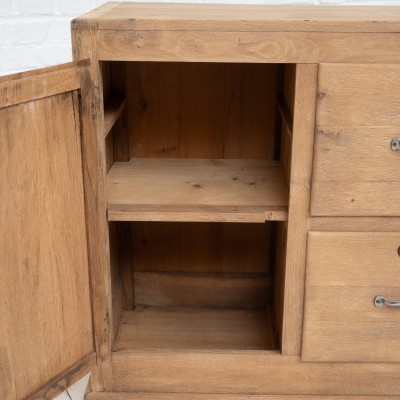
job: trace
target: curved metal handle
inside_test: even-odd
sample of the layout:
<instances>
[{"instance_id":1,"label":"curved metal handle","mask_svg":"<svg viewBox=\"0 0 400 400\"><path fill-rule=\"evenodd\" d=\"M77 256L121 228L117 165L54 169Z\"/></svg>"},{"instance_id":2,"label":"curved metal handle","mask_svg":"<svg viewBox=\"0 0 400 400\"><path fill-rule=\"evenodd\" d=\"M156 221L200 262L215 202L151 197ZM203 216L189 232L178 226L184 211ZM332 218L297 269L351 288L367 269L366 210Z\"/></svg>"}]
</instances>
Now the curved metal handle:
<instances>
[{"instance_id":1,"label":"curved metal handle","mask_svg":"<svg viewBox=\"0 0 400 400\"><path fill-rule=\"evenodd\" d=\"M384 297L384 296L379 295L375 297L374 300L375 307L382 307L385 305L391 307L400 307L400 301L386 301Z\"/></svg>"}]
</instances>

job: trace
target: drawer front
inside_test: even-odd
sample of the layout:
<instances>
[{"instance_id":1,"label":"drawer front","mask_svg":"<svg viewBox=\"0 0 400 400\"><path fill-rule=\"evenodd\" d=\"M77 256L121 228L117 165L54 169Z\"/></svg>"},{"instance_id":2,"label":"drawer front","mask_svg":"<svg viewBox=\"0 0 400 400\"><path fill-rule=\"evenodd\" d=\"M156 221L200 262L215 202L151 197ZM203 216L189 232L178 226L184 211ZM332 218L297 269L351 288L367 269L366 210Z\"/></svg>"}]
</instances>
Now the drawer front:
<instances>
[{"instance_id":1,"label":"drawer front","mask_svg":"<svg viewBox=\"0 0 400 400\"><path fill-rule=\"evenodd\" d=\"M400 65L330 64L321 64L319 70L318 93L311 207L311 214L315 216L400 216L400 192L399 188L400 150L394 152L391 147L392 139L400 136Z\"/></svg>"},{"instance_id":2,"label":"drawer front","mask_svg":"<svg viewBox=\"0 0 400 400\"><path fill-rule=\"evenodd\" d=\"M302 354L302 361L372 362L400 362L400 307L375 307L374 300L375 296L382 295L388 300L400 300L400 232L371 233L359 232L310 232L308 236L305 308Z\"/></svg>"}]
</instances>

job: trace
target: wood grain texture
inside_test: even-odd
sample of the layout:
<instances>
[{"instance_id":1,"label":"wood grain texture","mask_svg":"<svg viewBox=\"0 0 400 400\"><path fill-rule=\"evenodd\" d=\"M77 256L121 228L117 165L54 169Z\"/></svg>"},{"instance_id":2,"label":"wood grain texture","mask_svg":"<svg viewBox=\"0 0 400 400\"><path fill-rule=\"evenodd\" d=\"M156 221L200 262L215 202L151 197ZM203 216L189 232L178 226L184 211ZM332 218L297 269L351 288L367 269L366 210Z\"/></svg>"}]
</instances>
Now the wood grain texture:
<instances>
[{"instance_id":1,"label":"wood grain texture","mask_svg":"<svg viewBox=\"0 0 400 400\"><path fill-rule=\"evenodd\" d=\"M95 390L106 390L111 383L111 365L110 361L112 341L112 301L110 267L110 254L108 224L106 217L106 202L104 188L106 169L106 155L104 139L104 107L102 94L101 73L100 66L96 57L96 45L95 34L93 30L72 31L73 52L74 60L92 59L92 66L87 68L81 76L81 92L82 104L81 109L83 176L84 180L86 224L91 284L91 295L95 343L98 365L98 372L92 381L92 385Z\"/></svg>"},{"instance_id":2,"label":"wood grain texture","mask_svg":"<svg viewBox=\"0 0 400 400\"><path fill-rule=\"evenodd\" d=\"M130 155L134 158L197 158L218 159L225 158L272 159L274 147L275 103L278 89L277 72L278 68L276 64L183 63L179 62L167 63L140 62L127 64L127 92L129 96L127 107L129 122L129 133Z\"/></svg>"},{"instance_id":3,"label":"wood grain texture","mask_svg":"<svg viewBox=\"0 0 400 400\"><path fill-rule=\"evenodd\" d=\"M311 177L313 153L313 143L315 116L315 95L317 88L318 65L312 64L297 64L296 69L295 98L294 103L293 128L290 185L288 225L287 236L286 261L283 308L282 341L282 353L286 355L300 355L303 318L304 283L306 264L306 241L310 223L309 214Z\"/></svg>"},{"instance_id":4,"label":"wood grain texture","mask_svg":"<svg viewBox=\"0 0 400 400\"><path fill-rule=\"evenodd\" d=\"M16 387L14 377L13 367L12 362L10 345L8 336L4 336L2 339L2 343L0 347L0 394L2 399L7 400L17 400ZM3 317L0 321L0 332L6 332L7 328L8 320L7 323ZM5 299L1 298L2 302Z\"/></svg>"},{"instance_id":5,"label":"wood grain texture","mask_svg":"<svg viewBox=\"0 0 400 400\"><path fill-rule=\"evenodd\" d=\"M286 124L282 124L281 131L281 141L280 156L280 160L282 167L283 174L286 182L289 188L291 176L291 170L292 148L292 133Z\"/></svg>"},{"instance_id":6,"label":"wood grain texture","mask_svg":"<svg viewBox=\"0 0 400 400\"><path fill-rule=\"evenodd\" d=\"M135 271L166 272L208 272L231 273L267 273L272 271L270 264L271 224L239 224L231 223L227 224L213 223L153 223L137 222L132 225L132 233L133 243L132 247L133 267Z\"/></svg>"},{"instance_id":7,"label":"wood grain texture","mask_svg":"<svg viewBox=\"0 0 400 400\"><path fill-rule=\"evenodd\" d=\"M370 232L396 232L400 231L400 218L382 217L313 217L311 220L311 230L316 231L328 231L339 232L349 231L353 232L355 231L359 232L363 231Z\"/></svg>"},{"instance_id":8,"label":"wood grain texture","mask_svg":"<svg viewBox=\"0 0 400 400\"><path fill-rule=\"evenodd\" d=\"M84 399L91 400L175 400L226 400L230 399L235 400L394 400L394 397L390 396L313 396L291 395L264 395L242 394L204 394L182 393L118 393L116 392L100 393L91 392Z\"/></svg>"},{"instance_id":9,"label":"wood grain texture","mask_svg":"<svg viewBox=\"0 0 400 400\"><path fill-rule=\"evenodd\" d=\"M94 352L88 356L84 358L60 375L48 383L47 383L45 387L40 390L27 398L30 400L52 400L63 392L87 374L93 371L96 367L96 356Z\"/></svg>"},{"instance_id":10,"label":"wood grain texture","mask_svg":"<svg viewBox=\"0 0 400 400\"><path fill-rule=\"evenodd\" d=\"M395 400L395 398L391 396L312 396L290 395L264 395L242 394L204 394L182 393L116 393L118 392L99 393L91 392L84 399L91 400L229 400L227 399L236 400Z\"/></svg>"},{"instance_id":11,"label":"wood grain texture","mask_svg":"<svg viewBox=\"0 0 400 400\"><path fill-rule=\"evenodd\" d=\"M371 65L361 64L324 64L320 65L318 83L317 125L327 126L400 126L400 101L397 95L400 89L400 65L381 64L385 60L377 60L378 64Z\"/></svg>"},{"instance_id":12,"label":"wood grain texture","mask_svg":"<svg viewBox=\"0 0 400 400\"><path fill-rule=\"evenodd\" d=\"M398 136L399 127L351 126L338 126L332 127L318 126L315 135L315 149L311 215L322 216L400 216L400 211L398 205L400 201L400 193L393 189L397 183L398 164L400 160L400 153L391 150L391 139ZM363 109L362 104L359 109Z\"/></svg>"},{"instance_id":13,"label":"wood grain texture","mask_svg":"<svg viewBox=\"0 0 400 400\"><path fill-rule=\"evenodd\" d=\"M137 306L134 311L128 311L124 312L117 338L113 350L134 351L142 349L210 349L265 350L276 350L276 344L273 327L271 310L264 309L181 307L147 307Z\"/></svg>"},{"instance_id":14,"label":"wood grain texture","mask_svg":"<svg viewBox=\"0 0 400 400\"><path fill-rule=\"evenodd\" d=\"M1 346L1 353L6 359L1 361L0 379L5 398L24 399L76 363L93 352L93 345L83 190L80 139L78 92L72 91L0 109L0 216L4 233L0 237L0 263L2 267L2 277L0 281L0 293L1 335L6 347Z\"/></svg>"},{"instance_id":15,"label":"wood grain texture","mask_svg":"<svg viewBox=\"0 0 400 400\"><path fill-rule=\"evenodd\" d=\"M307 271L304 333L303 337L302 360L309 361L371 362L400 362L400 347L398 339L398 333L400 326L400 316L396 309L386 307L379 309L374 306L374 296L382 295L389 299L399 299L398 284L400 277L400 261L398 250L400 243L400 233L361 232L310 232L308 239Z\"/></svg>"},{"instance_id":16,"label":"wood grain texture","mask_svg":"<svg viewBox=\"0 0 400 400\"><path fill-rule=\"evenodd\" d=\"M231 352L213 350L203 351L152 351L138 350L134 352L114 352L112 359L114 372L113 390L124 391L174 393L203 393L206 387L208 392L217 394L238 393L288 395L294 394L307 396L314 395L325 396L334 394L338 396L398 396L400 389L399 375L400 367L398 363L375 364L371 363L301 363L297 357L288 357L272 352L249 351Z\"/></svg>"},{"instance_id":17,"label":"wood grain texture","mask_svg":"<svg viewBox=\"0 0 400 400\"><path fill-rule=\"evenodd\" d=\"M123 307L123 294L122 290L123 290L121 281L119 281L115 289L113 289L112 315L112 340L114 344L118 332L122 317Z\"/></svg>"},{"instance_id":18,"label":"wood grain texture","mask_svg":"<svg viewBox=\"0 0 400 400\"><path fill-rule=\"evenodd\" d=\"M209 274L142 272L135 272L134 277L136 305L163 307L167 306L174 307L212 307L249 308L262 307L272 302L273 288L273 277L260 274Z\"/></svg>"},{"instance_id":19,"label":"wood grain texture","mask_svg":"<svg viewBox=\"0 0 400 400\"><path fill-rule=\"evenodd\" d=\"M128 114L130 114L126 106L127 102L126 100L124 110L116 122L113 128L113 143L114 157L115 161L123 162L124 161L129 161L130 158L129 153L129 129ZM127 98L128 92L131 98L133 93L129 93L126 82L127 78L127 72L129 63L125 62L114 62L110 64L110 68L111 82L114 93L121 97Z\"/></svg>"},{"instance_id":20,"label":"wood grain texture","mask_svg":"<svg viewBox=\"0 0 400 400\"><path fill-rule=\"evenodd\" d=\"M90 26L100 29L143 30L190 31L194 30L215 31L298 31L343 32L398 32L398 25L400 21L398 7L350 7L326 6L322 7L306 5L270 5L208 4L204 5L192 4L138 3L134 4L118 3L108 3L74 20L72 25L73 29Z\"/></svg>"},{"instance_id":21,"label":"wood grain texture","mask_svg":"<svg viewBox=\"0 0 400 400\"><path fill-rule=\"evenodd\" d=\"M157 159L131 159L129 163L114 163L107 177L107 203L109 220L122 220L125 212L125 220L142 220L140 214L144 211L143 206L152 206L147 211L149 220L154 220L150 212L156 213L159 221L180 221L180 213L184 220L196 221L196 215L204 213L207 220L214 220L213 210L217 208L216 216L226 208L229 213L232 206L240 215L249 214L249 222L253 222L254 218L253 213L262 218L257 222L265 222L265 212L271 213L270 219L274 219L273 212L277 210L278 214L277 218L281 219L287 203L287 190L279 162L257 160ZM173 219L169 216L170 211L177 216ZM232 217L233 223L237 221L234 211ZM167 208L172 205L173 211Z\"/></svg>"},{"instance_id":22,"label":"wood grain texture","mask_svg":"<svg viewBox=\"0 0 400 400\"><path fill-rule=\"evenodd\" d=\"M286 259L287 239L287 223L281 223L277 225L276 232L275 254L274 285L273 299L274 315L276 323L276 327L280 343L280 348L282 348L283 315L285 292Z\"/></svg>"},{"instance_id":23,"label":"wood grain texture","mask_svg":"<svg viewBox=\"0 0 400 400\"><path fill-rule=\"evenodd\" d=\"M126 103L125 99L121 97L113 97L105 104L104 117L104 136L106 137L111 130L123 111Z\"/></svg>"},{"instance_id":24,"label":"wood grain texture","mask_svg":"<svg viewBox=\"0 0 400 400\"><path fill-rule=\"evenodd\" d=\"M59 66L55 72L53 68L45 68L33 74L21 75L20 74L10 75L7 80L0 81L0 107L5 107L46 97L74 90L80 88L80 68L74 63L69 63Z\"/></svg>"},{"instance_id":25,"label":"wood grain texture","mask_svg":"<svg viewBox=\"0 0 400 400\"><path fill-rule=\"evenodd\" d=\"M286 64L282 67L284 68L283 73L282 97L283 102L290 114L291 118L292 118L294 114L295 94L296 70L296 64Z\"/></svg>"},{"instance_id":26,"label":"wood grain texture","mask_svg":"<svg viewBox=\"0 0 400 400\"><path fill-rule=\"evenodd\" d=\"M140 204L133 207L129 205L113 205L111 210L107 213L109 221L138 221L161 222L207 222L230 223L262 223L266 221L286 221L288 217L288 213L286 207L268 207L268 211L265 211L265 207L257 206L250 207L224 206L178 206L164 205L160 206L154 205L144 205Z\"/></svg>"},{"instance_id":27,"label":"wood grain texture","mask_svg":"<svg viewBox=\"0 0 400 400\"><path fill-rule=\"evenodd\" d=\"M393 33L352 33L296 32L239 32L235 29L231 32L205 31L141 31L97 30L98 56L100 60L123 61L169 61L202 62L267 63L400 63L400 55L398 51L400 40L399 34Z\"/></svg>"},{"instance_id":28,"label":"wood grain texture","mask_svg":"<svg viewBox=\"0 0 400 400\"><path fill-rule=\"evenodd\" d=\"M308 243L308 258L307 285L320 287L335 286L364 287L391 287L395 289L398 285L397 278L400 259L398 252L400 236L398 232L310 232ZM379 263L379 269L375 268Z\"/></svg>"},{"instance_id":29,"label":"wood grain texture","mask_svg":"<svg viewBox=\"0 0 400 400\"><path fill-rule=\"evenodd\" d=\"M119 261L118 267L122 286L122 302L124 310L132 310L135 302L134 287L133 262L132 241L132 233L131 224L128 222L119 222L117 225L117 233Z\"/></svg>"}]
</instances>

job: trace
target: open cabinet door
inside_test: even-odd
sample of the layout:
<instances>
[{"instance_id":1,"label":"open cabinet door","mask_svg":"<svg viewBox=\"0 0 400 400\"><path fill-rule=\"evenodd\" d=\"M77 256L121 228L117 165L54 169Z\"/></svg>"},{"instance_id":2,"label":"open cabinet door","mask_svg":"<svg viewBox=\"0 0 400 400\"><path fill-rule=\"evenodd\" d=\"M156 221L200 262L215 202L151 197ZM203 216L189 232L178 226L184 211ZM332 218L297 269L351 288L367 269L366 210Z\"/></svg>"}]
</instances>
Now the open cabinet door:
<instances>
[{"instance_id":1,"label":"open cabinet door","mask_svg":"<svg viewBox=\"0 0 400 400\"><path fill-rule=\"evenodd\" d=\"M0 78L0 311L0 399L5 400L42 398L51 399L92 369L95 363L90 295L82 168L79 105L80 69L73 63L61 66Z\"/></svg>"}]
</instances>

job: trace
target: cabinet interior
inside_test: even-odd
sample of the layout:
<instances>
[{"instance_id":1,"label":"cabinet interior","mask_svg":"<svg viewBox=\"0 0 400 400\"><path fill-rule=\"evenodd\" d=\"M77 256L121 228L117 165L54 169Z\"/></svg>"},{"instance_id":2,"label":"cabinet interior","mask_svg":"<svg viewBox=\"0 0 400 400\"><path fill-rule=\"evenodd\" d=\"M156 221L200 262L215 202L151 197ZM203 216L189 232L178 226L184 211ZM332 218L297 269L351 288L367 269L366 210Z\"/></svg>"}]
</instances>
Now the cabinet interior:
<instances>
[{"instance_id":1,"label":"cabinet interior","mask_svg":"<svg viewBox=\"0 0 400 400\"><path fill-rule=\"evenodd\" d=\"M113 310L114 350L163 349L281 350L286 241L289 193L292 123L294 101L295 65L155 62L102 62L104 97L104 135L107 165L107 203L110 237Z\"/></svg>"}]
</instances>

